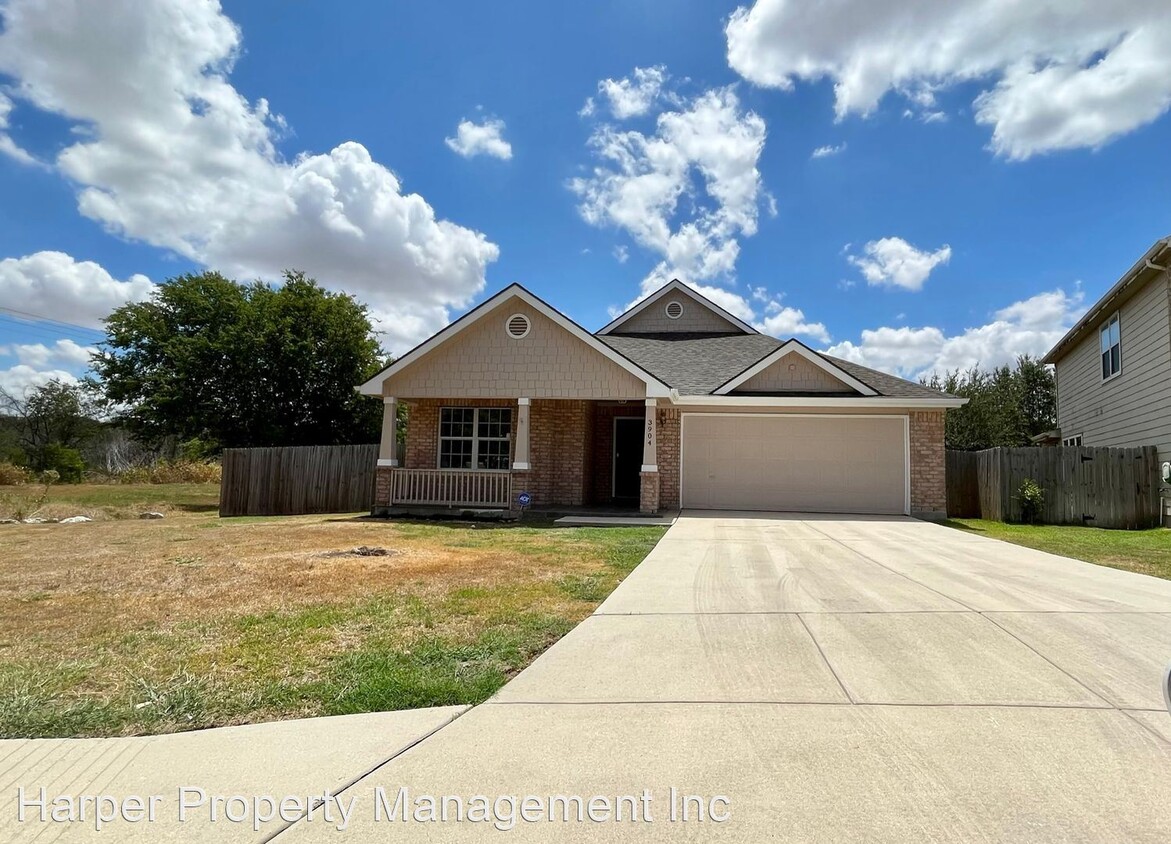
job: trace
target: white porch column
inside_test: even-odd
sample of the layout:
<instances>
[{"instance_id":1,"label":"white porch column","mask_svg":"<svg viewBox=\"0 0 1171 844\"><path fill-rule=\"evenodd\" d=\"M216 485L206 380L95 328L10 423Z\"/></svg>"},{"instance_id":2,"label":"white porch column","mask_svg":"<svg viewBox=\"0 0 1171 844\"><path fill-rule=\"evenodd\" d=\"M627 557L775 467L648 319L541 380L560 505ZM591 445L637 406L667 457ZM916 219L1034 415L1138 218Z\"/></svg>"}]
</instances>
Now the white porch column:
<instances>
[{"instance_id":1,"label":"white porch column","mask_svg":"<svg viewBox=\"0 0 1171 844\"><path fill-rule=\"evenodd\" d=\"M518 471L530 471L530 442L529 438L530 424L530 398L522 397L517 399L518 405L518 414L513 459L511 463L511 469Z\"/></svg>"},{"instance_id":2,"label":"white porch column","mask_svg":"<svg viewBox=\"0 0 1171 844\"><path fill-rule=\"evenodd\" d=\"M644 447L641 472L658 472L657 457L656 411L657 401L653 398L645 399L646 412L644 438Z\"/></svg>"},{"instance_id":3,"label":"white porch column","mask_svg":"<svg viewBox=\"0 0 1171 844\"><path fill-rule=\"evenodd\" d=\"M380 467L398 467L398 462L396 457L397 451L398 404L396 397L384 397L384 408L379 453L377 464Z\"/></svg>"}]
</instances>

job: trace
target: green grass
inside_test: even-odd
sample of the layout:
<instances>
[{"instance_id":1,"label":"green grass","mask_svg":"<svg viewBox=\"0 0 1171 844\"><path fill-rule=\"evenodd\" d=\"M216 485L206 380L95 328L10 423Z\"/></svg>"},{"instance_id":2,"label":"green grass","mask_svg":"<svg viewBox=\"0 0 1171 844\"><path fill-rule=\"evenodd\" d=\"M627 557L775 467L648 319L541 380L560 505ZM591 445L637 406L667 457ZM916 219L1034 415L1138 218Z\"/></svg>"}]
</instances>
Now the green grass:
<instances>
[{"instance_id":1,"label":"green grass","mask_svg":"<svg viewBox=\"0 0 1171 844\"><path fill-rule=\"evenodd\" d=\"M949 526L1039 550L1119 569L1171 579L1171 530L1163 528L1132 531L1073 526L1009 524L977 519L952 519L945 522Z\"/></svg>"}]
</instances>

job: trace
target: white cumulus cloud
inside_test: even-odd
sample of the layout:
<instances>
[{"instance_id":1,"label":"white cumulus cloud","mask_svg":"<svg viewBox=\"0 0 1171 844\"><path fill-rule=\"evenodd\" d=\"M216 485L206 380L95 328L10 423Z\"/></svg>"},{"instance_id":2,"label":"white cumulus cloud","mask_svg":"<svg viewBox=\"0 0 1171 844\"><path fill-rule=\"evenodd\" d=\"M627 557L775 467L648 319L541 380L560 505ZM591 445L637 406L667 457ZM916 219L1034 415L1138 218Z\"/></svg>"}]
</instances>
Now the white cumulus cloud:
<instances>
[{"instance_id":1,"label":"white cumulus cloud","mask_svg":"<svg viewBox=\"0 0 1171 844\"><path fill-rule=\"evenodd\" d=\"M485 118L481 124L465 119L458 123L456 137L445 137L445 145L466 159L479 155L485 155L505 160L512 159L512 148L510 143L504 139L505 122L501 119Z\"/></svg>"},{"instance_id":2,"label":"white cumulus cloud","mask_svg":"<svg viewBox=\"0 0 1171 844\"><path fill-rule=\"evenodd\" d=\"M669 77L665 67L661 65L650 67L636 67L630 76L619 79L606 78L598 82L597 99L590 97L579 112L581 116L592 116L597 113L599 99L606 104L614 118L621 120L644 115L649 112L661 97L675 102L675 96L665 87Z\"/></svg>"},{"instance_id":3,"label":"white cumulus cloud","mask_svg":"<svg viewBox=\"0 0 1171 844\"><path fill-rule=\"evenodd\" d=\"M986 368L1011 363L1020 355L1042 356L1061 338L1084 312L1083 295L1080 290L1070 293L1059 289L1041 293L996 311L988 323L968 328L957 334L949 335L938 327L884 327L862 330L859 342L845 341L825 349L828 354L911 378L979 365Z\"/></svg>"},{"instance_id":4,"label":"white cumulus cloud","mask_svg":"<svg viewBox=\"0 0 1171 844\"><path fill-rule=\"evenodd\" d=\"M17 399L25 397L30 391L51 381L56 380L66 383L76 383L78 379L75 374L62 369L44 370L25 364L19 364L6 369L0 369L0 390Z\"/></svg>"},{"instance_id":5,"label":"white cumulus cloud","mask_svg":"<svg viewBox=\"0 0 1171 844\"><path fill-rule=\"evenodd\" d=\"M694 283L732 276L739 251L739 238L756 234L760 206L764 195L758 163L765 141L765 123L757 114L743 110L733 88L712 89L658 115L654 134L620 130L606 123L596 128L588 141L598 163L589 176L573 179L569 187L580 198L579 211L585 221L596 226L615 226L629 233L636 243L660 257L660 262L644 281L644 292L675 276Z\"/></svg>"},{"instance_id":6,"label":"white cumulus cloud","mask_svg":"<svg viewBox=\"0 0 1171 844\"><path fill-rule=\"evenodd\" d=\"M897 287L913 291L921 290L931 273L938 266L949 262L951 254L950 246L945 245L933 251L920 250L899 237L885 237L864 244L862 256L849 255L847 260L861 271L868 284L875 286Z\"/></svg>"},{"instance_id":7,"label":"white cumulus cloud","mask_svg":"<svg viewBox=\"0 0 1171 844\"><path fill-rule=\"evenodd\" d=\"M0 346L0 356L8 356L15 357L19 363L35 368L42 369L51 364L58 364L63 366L87 368L92 355L98 351L96 347L82 345L70 339L59 339L50 346L44 343L16 344L8 346Z\"/></svg>"},{"instance_id":8,"label":"white cumulus cloud","mask_svg":"<svg viewBox=\"0 0 1171 844\"><path fill-rule=\"evenodd\" d=\"M463 309L484 285L487 265L498 257L498 248L480 233L440 218L422 196L405 191L398 176L355 141L344 142L325 153L304 152L288 160L277 150L286 126L263 99L250 102L231 85L232 63L242 48L242 33L213 0L6 0L0 34L0 72L13 78L10 95L39 109L62 116L77 129L76 140L60 151L55 163L60 172L78 185L79 210L115 234L161 247L238 277L277 279L284 268L302 268L328 286L359 295L384 319L380 327L391 351L400 351L447 323L449 309Z\"/></svg>"},{"instance_id":9,"label":"white cumulus cloud","mask_svg":"<svg viewBox=\"0 0 1171 844\"><path fill-rule=\"evenodd\" d=\"M78 261L63 252L43 251L28 256L0 260L0 300L24 312L91 328L102 328L102 318L124 303L148 299L156 286L146 277L136 274L125 280L115 279L100 265L91 261Z\"/></svg>"},{"instance_id":10,"label":"white cumulus cloud","mask_svg":"<svg viewBox=\"0 0 1171 844\"><path fill-rule=\"evenodd\" d=\"M843 0L813 4L790 0L758 0L753 6L736 9L726 27L729 66L757 85L791 89L796 80L832 79L837 117L871 114L886 93L902 94L930 122L946 116L934 106L937 91L973 80L985 86L973 104L977 122L992 127L991 149L1015 160L1060 149L1099 147L1158 118L1171 107L1171 7L1165 0L1037 0L1031 3L998 0Z\"/></svg>"}]
</instances>

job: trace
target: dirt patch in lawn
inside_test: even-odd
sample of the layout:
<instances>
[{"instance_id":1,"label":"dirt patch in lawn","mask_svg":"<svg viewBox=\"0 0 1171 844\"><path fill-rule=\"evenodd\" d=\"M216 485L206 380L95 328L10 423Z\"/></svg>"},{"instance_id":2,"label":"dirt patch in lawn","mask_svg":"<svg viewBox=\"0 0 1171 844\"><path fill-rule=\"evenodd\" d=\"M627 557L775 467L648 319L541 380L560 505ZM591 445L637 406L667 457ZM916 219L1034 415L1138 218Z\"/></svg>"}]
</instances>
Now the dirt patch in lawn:
<instances>
[{"instance_id":1,"label":"dirt patch in lawn","mask_svg":"<svg viewBox=\"0 0 1171 844\"><path fill-rule=\"evenodd\" d=\"M0 736L130 734L309 715L481 701L595 607L664 533L660 528L485 527L471 524L397 523L342 516L220 520L212 514L174 509L161 521L124 520L67 525L0 525ZM385 548L387 555L353 554L361 546Z\"/></svg>"}]
</instances>

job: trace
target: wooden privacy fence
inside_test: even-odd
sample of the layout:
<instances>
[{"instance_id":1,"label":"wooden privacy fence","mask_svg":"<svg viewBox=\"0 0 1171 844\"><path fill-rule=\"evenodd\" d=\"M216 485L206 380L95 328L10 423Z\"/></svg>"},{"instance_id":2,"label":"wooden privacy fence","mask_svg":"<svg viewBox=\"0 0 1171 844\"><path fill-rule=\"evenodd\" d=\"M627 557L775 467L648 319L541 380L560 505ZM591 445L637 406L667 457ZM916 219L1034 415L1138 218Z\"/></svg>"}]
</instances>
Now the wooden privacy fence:
<instances>
[{"instance_id":1,"label":"wooden privacy fence","mask_svg":"<svg viewBox=\"0 0 1171 844\"><path fill-rule=\"evenodd\" d=\"M222 456L222 474L219 511L220 516L262 515L286 515L369 511L373 503L379 445L345 445L341 446L277 447L226 449Z\"/></svg>"},{"instance_id":2,"label":"wooden privacy fence","mask_svg":"<svg viewBox=\"0 0 1171 844\"><path fill-rule=\"evenodd\" d=\"M982 518L1000 521L1021 521L1021 504L1018 493L1023 480L1034 479L1045 492L1039 520L1047 524L1081 524L1098 527L1134 529L1156 526L1160 519L1160 466L1156 447L1125 448L1061 447L994 448L976 452L948 451L946 455L947 500L948 516L964 518Z\"/></svg>"}]
</instances>

